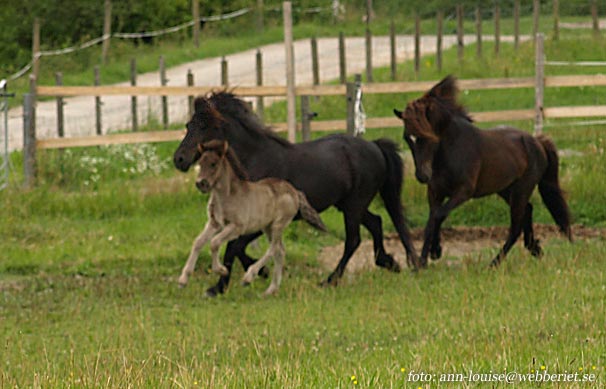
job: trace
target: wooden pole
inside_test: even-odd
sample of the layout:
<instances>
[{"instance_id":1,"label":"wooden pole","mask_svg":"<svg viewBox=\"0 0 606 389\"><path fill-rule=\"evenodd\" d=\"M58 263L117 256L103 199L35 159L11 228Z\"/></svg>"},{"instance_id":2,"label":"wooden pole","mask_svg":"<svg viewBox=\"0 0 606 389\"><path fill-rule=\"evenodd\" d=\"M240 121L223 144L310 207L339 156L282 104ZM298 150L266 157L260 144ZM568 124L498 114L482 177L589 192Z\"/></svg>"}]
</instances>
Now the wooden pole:
<instances>
[{"instance_id":1,"label":"wooden pole","mask_svg":"<svg viewBox=\"0 0 606 389\"><path fill-rule=\"evenodd\" d=\"M257 49L256 56L256 82L257 86L263 86L263 67L262 54L260 50L261 49ZM264 115L264 98L261 96L257 96L257 114L263 121Z\"/></svg>"},{"instance_id":2,"label":"wooden pole","mask_svg":"<svg viewBox=\"0 0 606 389\"><path fill-rule=\"evenodd\" d=\"M30 92L24 95L24 145L23 149L24 177L24 187L28 189L35 187L37 173L36 154L36 77L32 74L30 77Z\"/></svg>"},{"instance_id":3,"label":"wooden pole","mask_svg":"<svg viewBox=\"0 0 606 389\"><path fill-rule=\"evenodd\" d=\"M168 129L169 124L168 109L168 99L165 95L161 97L162 111L162 121L164 129ZM166 77L166 72L164 56L160 56L159 62L160 72L160 81L162 86L166 86L168 81Z\"/></svg>"},{"instance_id":4,"label":"wooden pole","mask_svg":"<svg viewBox=\"0 0 606 389\"><path fill-rule=\"evenodd\" d=\"M40 59L39 52L40 54L40 19L35 17L33 27L32 50L32 75L37 79L39 75Z\"/></svg>"},{"instance_id":5,"label":"wooden pole","mask_svg":"<svg viewBox=\"0 0 606 389\"><path fill-rule=\"evenodd\" d=\"M101 108L102 104L100 96L95 96L95 116L96 134L101 136L102 132L102 110ZM98 65L94 67L94 85L99 87L100 83L100 70Z\"/></svg>"},{"instance_id":6,"label":"wooden pole","mask_svg":"<svg viewBox=\"0 0 606 389\"><path fill-rule=\"evenodd\" d=\"M371 21L373 20L375 15L374 13L372 0L366 0L366 22L367 26L370 25Z\"/></svg>"},{"instance_id":7,"label":"wooden pole","mask_svg":"<svg viewBox=\"0 0 606 389\"><path fill-rule=\"evenodd\" d=\"M302 128L301 126L302 132L302 140L305 142L311 140L311 130L310 123L313 115L310 111L310 105L309 96L305 95L301 97L301 112Z\"/></svg>"},{"instance_id":8,"label":"wooden pole","mask_svg":"<svg viewBox=\"0 0 606 389\"><path fill-rule=\"evenodd\" d=\"M417 13L415 16L415 36L414 40L415 50L414 64L415 74L417 78L419 77L420 67L420 32L421 34L420 25L420 17Z\"/></svg>"},{"instance_id":9,"label":"wooden pole","mask_svg":"<svg viewBox=\"0 0 606 389\"><path fill-rule=\"evenodd\" d=\"M346 67L346 51L345 40L343 32L339 32L339 67L340 83L345 85L347 76Z\"/></svg>"},{"instance_id":10,"label":"wooden pole","mask_svg":"<svg viewBox=\"0 0 606 389\"><path fill-rule=\"evenodd\" d=\"M346 121L347 134L353 136L355 132L355 111L356 89L360 86L361 82L361 75L355 73L354 82L348 82L346 85L346 110L347 114Z\"/></svg>"},{"instance_id":11,"label":"wooden pole","mask_svg":"<svg viewBox=\"0 0 606 389\"><path fill-rule=\"evenodd\" d=\"M56 99L57 109L57 133L59 137L64 137L64 108L63 110L64 104L63 97L58 95ZM63 85L62 76L62 72L57 72L55 75L56 83L57 87Z\"/></svg>"},{"instance_id":12,"label":"wooden pole","mask_svg":"<svg viewBox=\"0 0 606 389\"><path fill-rule=\"evenodd\" d=\"M131 96L131 107L132 127L132 131L134 132L138 131L138 117L137 100L137 96ZM136 86L137 73L136 66L136 59L132 57L130 64L130 80L131 86Z\"/></svg>"},{"instance_id":13,"label":"wooden pole","mask_svg":"<svg viewBox=\"0 0 606 389\"><path fill-rule=\"evenodd\" d=\"M540 8L540 0L533 0L533 39L536 44L536 37L538 33L539 29Z\"/></svg>"},{"instance_id":14,"label":"wooden pole","mask_svg":"<svg viewBox=\"0 0 606 389\"><path fill-rule=\"evenodd\" d=\"M319 63L318 46L316 37L315 36L311 38L311 47L312 65L312 69L313 85L319 85L320 81L319 72Z\"/></svg>"},{"instance_id":15,"label":"wooden pole","mask_svg":"<svg viewBox=\"0 0 606 389\"><path fill-rule=\"evenodd\" d=\"M283 12L284 34L285 46L286 68L287 103L287 118L288 140L293 143L296 141L296 105L295 80L294 57L293 43L292 26L292 5L290 1L285 1L283 4Z\"/></svg>"},{"instance_id":16,"label":"wooden pole","mask_svg":"<svg viewBox=\"0 0 606 389\"><path fill-rule=\"evenodd\" d=\"M264 29L264 0L257 0L256 15L256 21L257 31L258 33L262 33Z\"/></svg>"},{"instance_id":17,"label":"wooden pole","mask_svg":"<svg viewBox=\"0 0 606 389\"><path fill-rule=\"evenodd\" d=\"M553 29L554 27L553 35L553 39L557 41L558 39L559 41L559 0L553 0L553 14L554 24Z\"/></svg>"},{"instance_id":18,"label":"wooden pole","mask_svg":"<svg viewBox=\"0 0 606 389\"><path fill-rule=\"evenodd\" d=\"M476 19L476 53L477 57L481 57L482 55L482 20L480 7L476 7L475 13Z\"/></svg>"},{"instance_id":19,"label":"wooden pole","mask_svg":"<svg viewBox=\"0 0 606 389\"><path fill-rule=\"evenodd\" d=\"M463 7L460 3L456 6L457 22L457 49L458 59L461 64L464 57L464 49L463 26Z\"/></svg>"},{"instance_id":20,"label":"wooden pole","mask_svg":"<svg viewBox=\"0 0 606 389\"><path fill-rule=\"evenodd\" d=\"M111 0L104 0L104 19L103 32L102 53L102 63L107 65L111 38Z\"/></svg>"},{"instance_id":21,"label":"wooden pole","mask_svg":"<svg viewBox=\"0 0 606 389\"><path fill-rule=\"evenodd\" d=\"M598 11L597 2L596 0L592 0L591 6L592 22L593 33L596 35L599 35L599 24Z\"/></svg>"},{"instance_id":22,"label":"wooden pole","mask_svg":"<svg viewBox=\"0 0 606 389\"><path fill-rule=\"evenodd\" d=\"M228 70L228 63L225 56L223 56L221 62L221 85L225 87L227 87L229 83Z\"/></svg>"},{"instance_id":23,"label":"wooden pole","mask_svg":"<svg viewBox=\"0 0 606 389\"><path fill-rule=\"evenodd\" d=\"M193 43L196 48L199 48L199 43L200 43L199 39L200 33L200 21L199 0L192 0L192 18L194 23L192 27L193 29L192 28Z\"/></svg>"},{"instance_id":24,"label":"wooden pole","mask_svg":"<svg viewBox=\"0 0 606 389\"><path fill-rule=\"evenodd\" d=\"M436 50L437 50L436 55L436 63L438 71L441 72L442 70L442 62L443 40L443 11L438 11L437 16L437 35L436 40L437 38L436 45L437 45Z\"/></svg>"},{"instance_id":25,"label":"wooden pole","mask_svg":"<svg viewBox=\"0 0 606 389\"><path fill-rule=\"evenodd\" d=\"M191 118L193 116L194 108L194 96L189 94L188 99L188 116ZM188 87L193 87L194 85L194 76L191 70L192 69L188 69L187 74L187 78L186 82Z\"/></svg>"},{"instance_id":26,"label":"wooden pole","mask_svg":"<svg viewBox=\"0 0 606 389\"><path fill-rule=\"evenodd\" d=\"M390 62L391 78L392 82L396 80L397 72L397 68L396 47L396 43L395 24L392 18L390 25Z\"/></svg>"},{"instance_id":27,"label":"wooden pole","mask_svg":"<svg viewBox=\"0 0 606 389\"><path fill-rule=\"evenodd\" d=\"M367 27L365 37L366 59L366 82L373 82L373 78L372 55L372 36L371 31Z\"/></svg>"},{"instance_id":28,"label":"wooden pole","mask_svg":"<svg viewBox=\"0 0 606 389\"><path fill-rule=\"evenodd\" d=\"M520 30L519 26L520 18L520 0L515 0L514 3L514 49L517 51L519 47L519 42Z\"/></svg>"},{"instance_id":29,"label":"wooden pole","mask_svg":"<svg viewBox=\"0 0 606 389\"><path fill-rule=\"evenodd\" d=\"M542 33L536 34L535 49L535 122L534 131L535 135L542 133L543 126L544 90L544 59L543 44L544 38Z\"/></svg>"},{"instance_id":30,"label":"wooden pole","mask_svg":"<svg viewBox=\"0 0 606 389\"><path fill-rule=\"evenodd\" d=\"M500 8L497 2L495 5L495 12L494 18L495 27L494 25L495 31L495 44L494 48L495 52L495 56L498 56L500 52Z\"/></svg>"}]
</instances>

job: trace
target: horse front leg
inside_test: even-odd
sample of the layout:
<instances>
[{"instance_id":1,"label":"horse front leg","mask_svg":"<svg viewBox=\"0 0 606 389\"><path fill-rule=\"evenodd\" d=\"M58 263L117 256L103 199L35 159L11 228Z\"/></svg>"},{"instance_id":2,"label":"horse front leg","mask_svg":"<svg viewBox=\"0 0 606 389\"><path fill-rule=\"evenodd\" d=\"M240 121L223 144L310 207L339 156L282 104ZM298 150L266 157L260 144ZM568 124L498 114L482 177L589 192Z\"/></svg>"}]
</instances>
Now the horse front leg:
<instances>
[{"instance_id":1,"label":"horse front leg","mask_svg":"<svg viewBox=\"0 0 606 389\"><path fill-rule=\"evenodd\" d=\"M521 198L512 198L510 202L510 225L509 234L505 243L499 253L491 262L490 266L495 267L499 266L501 262L505 257L519 237L522 232L524 220L526 213L526 206L528 203L529 196L525 196Z\"/></svg>"},{"instance_id":2,"label":"horse front leg","mask_svg":"<svg viewBox=\"0 0 606 389\"><path fill-rule=\"evenodd\" d=\"M228 274L224 276L221 276L216 284L206 290L206 297L215 297L220 294L223 294L229 285L232 266L235 258L238 257L242 264L245 271L256 261L247 255L246 255L245 251L248 244L260 236L261 232L242 236L232 241L228 242L225 252L224 259L224 265L228 270ZM265 277L267 276L267 271L265 267L260 270L260 276Z\"/></svg>"},{"instance_id":3,"label":"horse front leg","mask_svg":"<svg viewBox=\"0 0 606 389\"><path fill-rule=\"evenodd\" d=\"M219 261L219 249L222 244L227 241L234 239L240 235L240 232L235 224L229 224L223 228L223 230L213 237L210 244L212 260L212 272L225 276L229 274L229 270Z\"/></svg>"},{"instance_id":4,"label":"horse front leg","mask_svg":"<svg viewBox=\"0 0 606 389\"><path fill-rule=\"evenodd\" d=\"M184 287L187 285L189 277L193 272L201 249L211 238L218 230L217 226L213 225L212 221L208 221L203 230L195 240L194 240L190 254L186 263L183 268L180 276L178 282L180 287Z\"/></svg>"},{"instance_id":5,"label":"horse front leg","mask_svg":"<svg viewBox=\"0 0 606 389\"><path fill-rule=\"evenodd\" d=\"M439 245L439 231L441 226L451 211L466 201L470 198L469 192L466 188L462 188L446 201L443 205L439 205L444 197L436 195L432 190L427 191L430 202L430 214L424 233L424 242L420 260L422 268L427 266L427 259L430 252L436 253L439 249L441 255L441 248ZM434 243L437 243L437 247L433 247Z\"/></svg>"},{"instance_id":6,"label":"horse front leg","mask_svg":"<svg viewBox=\"0 0 606 389\"><path fill-rule=\"evenodd\" d=\"M357 212L344 212L345 226L345 230L346 234L344 252L336 268L322 284L322 286L330 286L328 285L336 286L339 280L342 276L349 260L361 242L360 235L360 230L361 216L356 213Z\"/></svg>"}]
</instances>

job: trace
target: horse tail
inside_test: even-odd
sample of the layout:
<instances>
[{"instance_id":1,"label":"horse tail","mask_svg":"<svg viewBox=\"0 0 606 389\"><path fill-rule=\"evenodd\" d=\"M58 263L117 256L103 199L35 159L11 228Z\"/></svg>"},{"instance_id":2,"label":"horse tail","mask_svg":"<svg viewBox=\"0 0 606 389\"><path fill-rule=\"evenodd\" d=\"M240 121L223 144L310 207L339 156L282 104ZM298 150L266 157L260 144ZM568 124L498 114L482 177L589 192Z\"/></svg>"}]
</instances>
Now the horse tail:
<instances>
[{"instance_id":1,"label":"horse tail","mask_svg":"<svg viewBox=\"0 0 606 389\"><path fill-rule=\"evenodd\" d=\"M297 193L299 201L299 212L302 218L309 224L313 227L326 233L327 229L320 217L318 213L309 203L306 196L303 192L297 190Z\"/></svg>"},{"instance_id":2,"label":"horse tail","mask_svg":"<svg viewBox=\"0 0 606 389\"><path fill-rule=\"evenodd\" d=\"M560 228L561 232L572 242L571 221L571 217L569 208L564 198L563 192L559 184L558 171L559 173L559 160L556 147L552 140L545 136L540 135L536 138L542 146L547 156L547 168L538 185L539 191L543 201L555 221Z\"/></svg>"},{"instance_id":3,"label":"horse tail","mask_svg":"<svg viewBox=\"0 0 606 389\"><path fill-rule=\"evenodd\" d=\"M386 164L386 178L380 189L380 194L389 215L403 245L406 250L408 259L412 260L412 264L416 267L418 267L416 252L406 222L401 201L401 194L404 178L404 172L403 161L398 152L398 146L391 140L383 138L373 141L380 149L384 157Z\"/></svg>"}]
</instances>

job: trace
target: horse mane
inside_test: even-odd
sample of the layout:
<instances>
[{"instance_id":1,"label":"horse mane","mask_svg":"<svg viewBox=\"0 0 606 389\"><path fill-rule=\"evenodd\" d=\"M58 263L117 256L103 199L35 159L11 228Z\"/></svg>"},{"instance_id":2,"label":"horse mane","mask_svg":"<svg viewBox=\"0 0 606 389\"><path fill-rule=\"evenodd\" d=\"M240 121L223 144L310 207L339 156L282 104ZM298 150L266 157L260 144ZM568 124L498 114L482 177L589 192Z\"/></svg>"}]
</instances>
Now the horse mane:
<instances>
[{"instance_id":1,"label":"horse mane","mask_svg":"<svg viewBox=\"0 0 606 389\"><path fill-rule=\"evenodd\" d=\"M234 95L231 91L225 89L213 92L205 98L223 115L231 118L239 122L248 133L258 138L270 139L286 147L294 146L287 140L279 136L272 130L270 126L265 125L251 109L248 103Z\"/></svg>"},{"instance_id":2,"label":"horse mane","mask_svg":"<svg viewBox=\"0 0 606 389\"><path fill-rule=\"evenodd\" d=\"M240 161L231 147L227 146L227 150L225 149L227 142L220 140L212 140L205 143L202 146L203 151L206 152L208 151L215 152L221 156L225 155L228 162L232 168L237 177L241 180L248 181L250 180L248 174L242 165Z\"/></svg>"},{"instance_id":3,"label":"horse mane","mask_svg":"<svg viewBox=\"0 0 606 389\"><path fill-rule=\"evenodd\" d=\"M464 106L457 101L458 96L460 91L458 86L456 77L452 75L448 75L428 91L421 99L426 99L433 100L434 104L432 105L439 105L439 109L443 111L450 116L460 116L470 122L474 122Z\"/></svg>"}]
</instances>

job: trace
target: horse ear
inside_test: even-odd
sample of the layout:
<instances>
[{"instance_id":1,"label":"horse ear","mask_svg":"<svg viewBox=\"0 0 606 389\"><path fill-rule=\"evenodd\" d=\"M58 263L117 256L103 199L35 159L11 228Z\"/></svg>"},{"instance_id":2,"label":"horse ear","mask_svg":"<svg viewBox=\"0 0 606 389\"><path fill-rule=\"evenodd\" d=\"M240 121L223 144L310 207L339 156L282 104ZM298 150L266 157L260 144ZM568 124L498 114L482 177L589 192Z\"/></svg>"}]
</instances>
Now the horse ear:
<instances>
[{"instance_id":1,"label":"horse ear","mask_svg":"<svg viewBox=\"0 0 606 389\"><path fill-rule=\"evenodd\" d=\"M198 151L202 154L204 151L204 145L201 143L199 143L197 147Z\"/></svg>"},{"instance_id":2,"label":"horse ear","mask_svg":"<svg viewBox=\"0 0 606 389\"><path fill-rule=\"evenodd\" d=\"M223 155L226 155L228 151L229 147L229 145L228 141L224 141L223 150Z\"/></svg>"},{"instance_id":3,"label":"horse ear","mask_svg":"<svg viewBox=\"0 0 606 389\"><path fill-rule=\"evenodd\" d=\"M396 117L400 118L400 119L404 120L403 116L403 112L398 110L394 108L393 111Z\"/></svg>"},{"instance_id":4,"label":"horse ear","mask_svg":"<svg viewBox=\"0 0 606 389\"><path fill-rule=\"evenodd\" d=\"M459 92L455 76L449 75L442 80L433 87L427 93L428 96L451 100L455 100Z\"/></svg>"}]
</instances>

